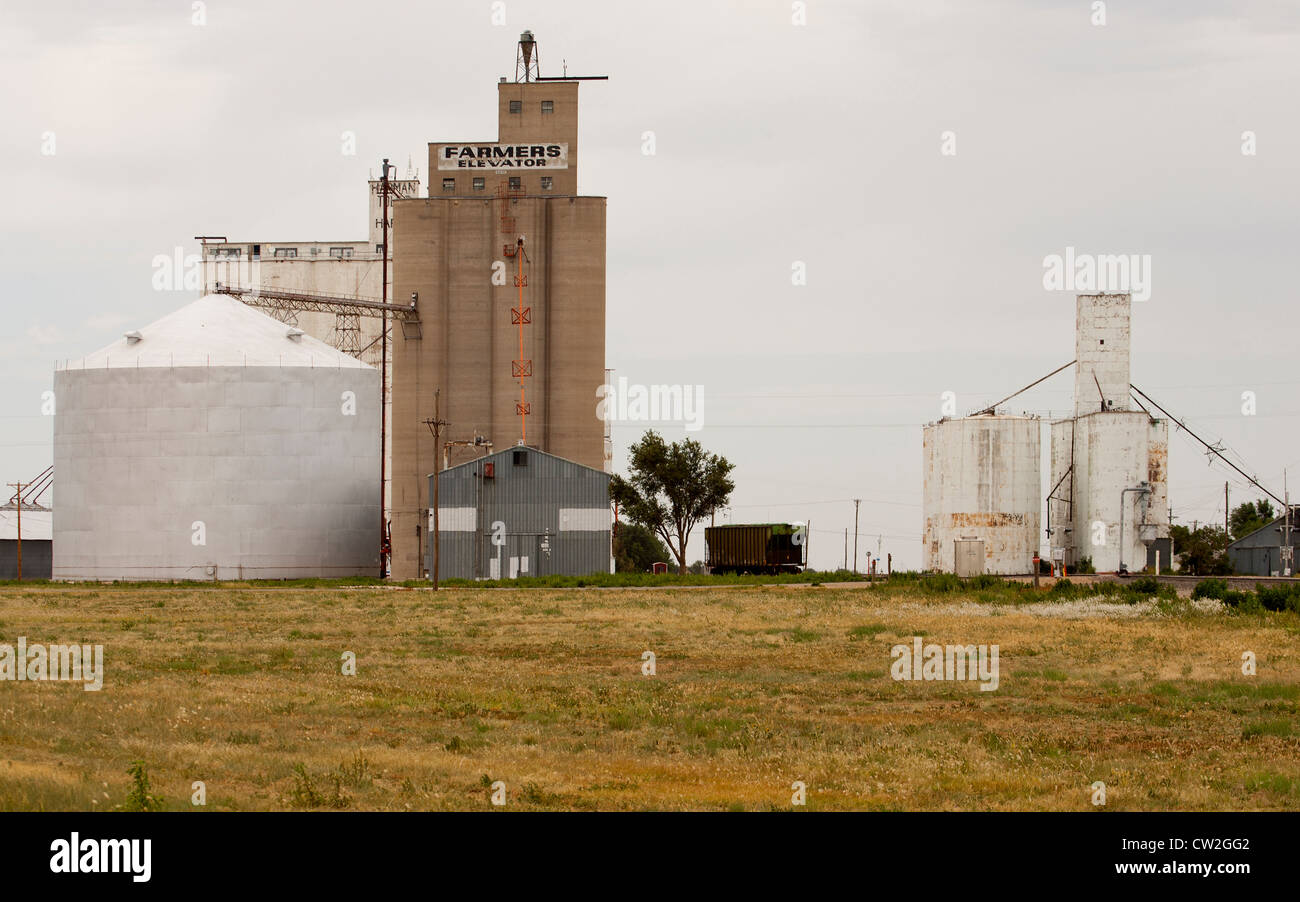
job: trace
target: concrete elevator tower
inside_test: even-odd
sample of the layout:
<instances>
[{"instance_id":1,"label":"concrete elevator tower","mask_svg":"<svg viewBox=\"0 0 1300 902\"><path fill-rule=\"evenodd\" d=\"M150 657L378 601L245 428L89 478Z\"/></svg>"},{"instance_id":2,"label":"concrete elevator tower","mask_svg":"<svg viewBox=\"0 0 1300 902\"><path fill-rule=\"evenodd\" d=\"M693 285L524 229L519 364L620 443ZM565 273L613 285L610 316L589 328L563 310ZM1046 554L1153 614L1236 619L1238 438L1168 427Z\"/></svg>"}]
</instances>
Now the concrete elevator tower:
<instances>
[{"instance_id":1,"label":"concrete elevator tower","mask_svg":"<svg viewBox=\"0 0 1300 902\"><path fill-rule=\"evenodd\" d=\"M1136 571L1147 567L1148 549L1155 540L1168 538L1168 500L1167 487L1168 421L1151 416L1130 399L1131 298L1129 294L1088 294L1076 298L1076 357L1074 416L1051 425L1051 493L1048 500L1048 532L1052 554L1073 568L1087 558L1097 572Z\"/></svg>"},{"instance_id":2,"label":"concrete elevator tower","mask_svg":"<svg viewBox=\"0 0 1300 902\"><path fill-rule=\"evenodd\" d=\"M497 139L430 143L428 197L397 200L393 207L393 298L418 305L419 327L394 330L392 416L392 576L401 579L421 576L429 528L427 478L446 461L453 465L483 453L484 440L497 450L521 444L600 470L604 465L604 425L597 415L598 391L605 378L606 197L578 194L578 95L583 76L541 76L539 47L531 32L523 32L517 48L516 80L501 79L497 86ZM434 416L434 394L439 391L443 447L437 448L423 420Z\"/></svg>"}]
</instances>

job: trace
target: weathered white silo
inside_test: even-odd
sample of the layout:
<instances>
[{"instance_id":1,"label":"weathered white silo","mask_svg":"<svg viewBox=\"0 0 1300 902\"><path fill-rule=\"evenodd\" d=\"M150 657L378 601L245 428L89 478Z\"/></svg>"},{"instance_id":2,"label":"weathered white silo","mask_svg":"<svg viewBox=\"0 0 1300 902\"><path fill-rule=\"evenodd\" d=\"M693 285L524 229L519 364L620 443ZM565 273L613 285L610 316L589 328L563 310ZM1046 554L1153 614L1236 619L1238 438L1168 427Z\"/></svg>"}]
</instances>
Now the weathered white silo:
<instances>
[{"instance_id":1,"label":"weathered white silo","mask_svg":"<svg viewBox=\"0 0 1300 902\"><path fill-rule=\"evenodd\" d=\"M1074 544L1076 561L1087 557L1097 572L1113 572L1122 568L1135 572L1146 567L1148 543L1167 536L1168 502L1166 468L1168 437L1168 421L1150 418L1145 411L1116 411L1083 415L1075 421L1074 458L1075 527Z\"/></svg>"},{"instance_id":2,"label":"weathered white silo","mask_svg":"<svg viewBox=\"0 0 1300 902\"><path fill-rule=\"evenodd\" d=\"M1075 419L1053 421L1050 426L1050 462L1049 481L1046 488L1047 500L1047 522L1045 526L1050 558L1054 561L1060 561L1071 567L1076 563L1072 550L1077 539L1074 533L1072 494L1074 487L1074 476L1072 468L1074 461L1072 449L1075 426Z\"/></svg>"},{"instance_id":3,"label":"weathered white silo","mask_svg":"<svg viewBox=\"0 0 1300 902\"><path fill-rule=\"evenodd\" d=\"M1097 572L1136 571L1147 567L1149 543L1168 537L1168 422L1139 409L1130 398L1130 326L1131 300L1128 294L1098 294L1077 296L1075 418L1052 425L1050 508L1051 546L1064 550L1064 562L1072 568L1088 560Z\"/></svg>"},{"instance_id":4,"label":"weathered white silo","mask_svg":"<svg viewBox=\"0 0 1300 902\"><path fill-rule=\"evenodd\" d=\"M956 567L955 542L982 542L983 558L982 572L993 574L1022 574L1032 572L1032 559L1039 549L1041 491L1040 480L1040 421L1034 417L991 415L941 420L924 428L924 555L926 568L952 573Z\"/></svg>"},{"instance_id":5,"label":"weathered white silo","mask_svg":"<svg viewBox=\"0 0 1300 902\"><path fill-rule=\"evenodd\" d=\"M53 525L53 577L57 579L125 580L325 577L379 573L379 371L231 298L210 294L84 358L65 362L55 373L54 455L57 502Z\"/></svg>"}]
</instances>

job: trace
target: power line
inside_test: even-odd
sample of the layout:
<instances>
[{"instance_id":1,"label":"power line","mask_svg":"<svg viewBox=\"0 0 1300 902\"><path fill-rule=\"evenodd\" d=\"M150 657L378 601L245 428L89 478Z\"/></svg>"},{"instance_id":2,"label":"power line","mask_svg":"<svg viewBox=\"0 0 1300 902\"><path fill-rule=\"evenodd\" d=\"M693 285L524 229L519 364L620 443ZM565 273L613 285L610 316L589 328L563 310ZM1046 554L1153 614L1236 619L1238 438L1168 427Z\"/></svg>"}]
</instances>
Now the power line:
<instances>
[{"instance_id":1,"label":"power line","mask_svg":"<svg viewBox=\"0 0 1300 902\"><path fill-rule=\"evenodd\" d=\"M1178 420L1141 390L1130 384L1130 388L1139 394L1170 420L1177 424L1180 428L1203 445L1209 452L1214 454L1248 480L1259 489L1279 503L1286 507L1285 502L1259 484L1255 478L1246 473L1226 458L1220 449L1207 443L1186 426L1185 422Z\"/></svg>"}]
</instances>

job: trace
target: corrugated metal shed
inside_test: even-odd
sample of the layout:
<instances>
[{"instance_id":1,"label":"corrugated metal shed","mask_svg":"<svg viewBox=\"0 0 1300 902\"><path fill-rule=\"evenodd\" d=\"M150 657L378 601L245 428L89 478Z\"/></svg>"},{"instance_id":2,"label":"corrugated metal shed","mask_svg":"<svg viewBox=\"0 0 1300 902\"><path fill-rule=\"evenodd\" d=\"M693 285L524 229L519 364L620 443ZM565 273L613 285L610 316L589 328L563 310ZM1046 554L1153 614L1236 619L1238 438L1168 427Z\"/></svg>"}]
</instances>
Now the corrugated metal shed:
<instances>
[{"instance_id":1,"label":"corrugated metal shed","mask_svg":"<svg viewBox=\"0 0 1300 902\"><path fill-rule=\"evenodd\" d=\"M1230 544L1227 549L1229 559L1236 573L1242 575L1266 576L1280 575L1282 534L1286 524L1283 516ZM1296 529L1300 516L1296 506L1292 504L1292 535L1291 540L1293 548L1300 548L1300 534ZM1293 561L1300 561L1300 554L1292 551Z\"/></svg>"},{"instance_id":2,"label":"corrugated metal shed","mask_svg":"<svg viewBox=\"0 0 1300 902\"><path fill-rule=\"evenodd\" d=\"M611 536L612 519L608 491L610 474L528 447L512 447L439 473L440 578L494 579L558 574L581 575L612 571ZM429 477L429 501L432 508L434 475ZM426 556L426 570L432 571L432 549ZM432 515L426 527L432 532Z\"/></svg>"}]
</instances>

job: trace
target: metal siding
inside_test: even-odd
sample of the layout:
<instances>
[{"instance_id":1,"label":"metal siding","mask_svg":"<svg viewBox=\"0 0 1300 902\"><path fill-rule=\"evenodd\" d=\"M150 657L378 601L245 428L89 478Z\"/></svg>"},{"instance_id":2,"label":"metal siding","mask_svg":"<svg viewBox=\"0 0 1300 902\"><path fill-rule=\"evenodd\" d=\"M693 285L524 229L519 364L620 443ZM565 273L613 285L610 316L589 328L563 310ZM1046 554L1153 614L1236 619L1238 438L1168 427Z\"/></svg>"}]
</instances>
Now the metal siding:
<instances>
[{"instance_id":1,"label":"metal siding","mask_svg":"<svg viewBox=\"0 0 1300 902\"><path fill-rule=\"evenodd\" d=\"M371 368L252 365L66 369L54 373L58 410L52 429L58 500L52 516L54 576L63 580L140 580L335 577L374 574L379 569L379 372ZM193 522L204 523L206 544L193 544ZM346 413L340 403L348 392L356 398L355 414Z\"/></svg>"},{"instance_id":2,"label":"metal siding","mask_svg":"<svg viewBox=\"0 0 1300 902\"><path fill-rule=\"evenodd\" d=\"M440 504L438 511L438 526L440 531L455 532L473 532L476 527L475 517L476 511L472 506L461 506L451 507ZM428 527L431 531L433 527L433 518L431 512Z\"/></svg>"},{"instance_id":3,"label":"metal siding","mask_svg":"<svg viewBox=\"0 0 1300 902\"><path fill-rule=\"evenodd\" d=\"M467 507L478 510L478 531L440 534L439 578L487 578L498 549L491 544L492 524L498 520L506 524L507 543L500 551L502 577L510 576L510 557L529 557L528 575L583 575L610 570L610 523L597 530L561 530L561 510L609 508L608 474L532 449L509 448L440 473L439 502L441 508ZM494 478L481 480L478 475L487 461L494 465ZM528 455L528 465L515 466L512 455L519 449ZM540 548L543 536L549 534L550 555L544 555ZM433 566L430 554L425 566ZM475 497L481 486L482 499ZM428 485L432 497L432 476Z\"/></svg>"},{"instance_id":4,"label":"metal siding","mask_svg":"<svg viewBox=\"0 0 1300 902\"><path fill-rule=\"evenodd\" d=\"M1285 516L1274 520L1265 527L1232 543L1228 549L1229 558L1236 572L1241 575L1268 576L1275 572L1280 572L1281 565L1280 556L1281 534L1278 530L1285 521ZM1300 549L1300 538L1293 539L1293 546ZM1300 558L1300 553L1293 552L1293 559Z\"/></svg>"},{"instance_id":5,"label":"metal siding","mask_svg":"<svg viewBox=\"0 0 1300 902\"><path fill-rule=\"evenodd\" d=\"M571 531L608 531L612 525L610 509L604 506L603 508L561 508L559 512L560 531L564 532Z\"/></svg>"},{"instance_id":6,"label":"metal siding","mask_svg":"<svg viewBox=\"0 0 1300 902\"><path fill-rule=\"evenodd\" d=\"M1020 574L1030 572L1039 546L1040 504L1040 420L1033 418L997 415L942 420L923 428L924 485L923 490L924 565L926 569L955 572L955 541L969 537L984 540L985 564L982 571L993 574Z\"/></svg>"},{"instance_id":7,"label":"metal siding","mask_svg":"<svg viewBox=\"0 0 1300 902\"><path fill-rule=\"evenodd\" d=\"M24 579L50 579L52 572L52 541L48 539L24 539L22 543L23 573ZM17 579L17 540L0 540L0 579Z\"/></svg>"},{"instance_id":8,"label":"metal siding","mask_svg":"<svg viewBox=\"0 0 1300 902\"><path fill-rule=\"evenodd\" d=\"M710 568L733 567L759 567L768 565L767 547L770 536L770 525L710 527L705 530Z\"/></svg>"}]
</instances>

